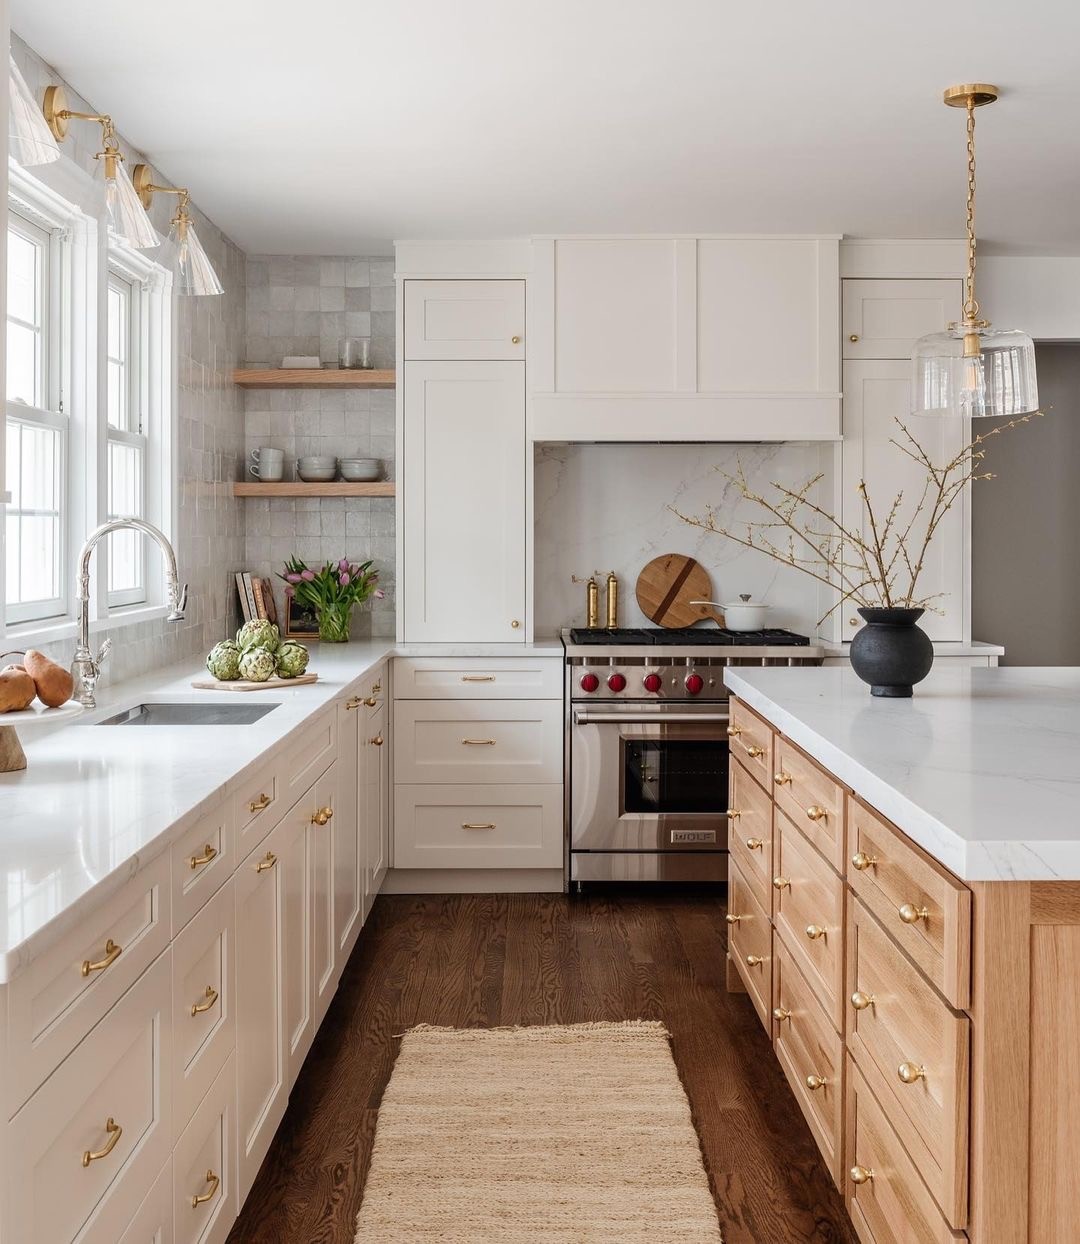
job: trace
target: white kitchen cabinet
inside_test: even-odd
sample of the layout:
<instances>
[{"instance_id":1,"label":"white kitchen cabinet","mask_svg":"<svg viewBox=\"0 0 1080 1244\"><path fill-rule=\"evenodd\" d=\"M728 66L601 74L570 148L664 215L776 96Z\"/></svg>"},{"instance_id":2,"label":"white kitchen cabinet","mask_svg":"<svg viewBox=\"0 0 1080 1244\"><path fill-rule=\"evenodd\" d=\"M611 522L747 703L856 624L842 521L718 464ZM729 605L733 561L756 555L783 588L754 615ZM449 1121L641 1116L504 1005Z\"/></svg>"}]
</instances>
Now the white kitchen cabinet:
<instances>
[{"instance_id":1,"label":"white kitchen cabinet","mask_svg":"<svg viewBox=\"0 0 1080 1244\"><path fill-rule=\"evenodd\" d=\"M404 359L409 360L523 360L525 356L525 282L521 280L406 280L403 284L404 310Z\"/></svg>"},{"instance_id":2,"label":"white kitchen cabinet","mask_svg":"<svg viewBox=\"0 0 1080 1244\"><path fill-rule=\"evenodd\" d=\"M362 746L366 803L365 825L367 832L365 906L365 918L382 886L389 865L389 754L388 713L385 701L381 701L368 715L363 726Z\"/></svg>"},{"instance_id":3,"label":"white kitchen cabinet","mask_svg":"<svg viewBox=\"0 0 1080 1244\"><path fill-rule=\"evenodd\" d=\"M356 695L338 705L337 800L332 824L334 860L334 900L333 909L334 941L340 972L352 951L365 917L366 794L360 766L361 728L363 720L364 697Z\"/></svg>"},{"instance_id":4,"label":"white kitchen cabinet","mask_svg":"<svg viewBox=\"0 0 1080 1244\"><path fill-rule=\"evenodd\" d=\"M404 637L407 641L520 642L524 640L526 535L525 366L522 362L406 362L404 380L403 579L401 597Z\"/></svg>"},{"instance_id":5,"label":"white kitchen cabinet","mask_svg":"<svg viewBox=\"0 0 1080 1244\"><path fill-rule=\"evenodd\" d=\"M174 1244L224 1244L236 1216L235 1160L236 1138L236 1085L234 1056L230 1058L212 1084L176 1145L173 1156Z\"/></svg>"},{"instance_id":6,"label":"white kitchen cabinet","mask_svg":"<svg viewBox=\"0 0 1080 1244\"><path fill-rule=\"evenodd\" d=\"M287 1060L287 1083L291 1087L311 1046L315 1031L313 974L315 921L314 906L316 883L314 852L315 845L311 821L315 809L313 787L293 807L282 822L279 865L284 891L283 924L283 956L285 1045Z\"/></svg>"},{"instance_id":7,"label":"white kitchen cabinet","mask_svg":"<svg viewBox=\"0 0 1080 1244\"><path fill-rule=\"evenodd\" d=\"M350 836L355 840L355 827L344 823L342 830L337 827L339 806L339 770L336 761L315 785L312 806L308 809L312 879L312 973L314 1032L318 1029L336 990L341 963L337 950L335 908L334 904L336 881L335 858L336 845L342 838Z\"/></svg>"},{"instance_id":8,"label":"white kitchen cabinet","mask_svg":"<svg viewBox=\"0 0 1080 1244\"><path fill-rule=\"evenodd\" d=\"M915 340L927 334L943 331L948 323L959 320L962 312L963 281L958 279L848 279L843 281L842 317L843 356L845 360L892 359L910 360Z\"/></svg>"},{"instance_id":9,"label":"white kitchen cabinet","mask_svg":"<svg viewBox=\"0 0 1080 1244\"><path fill-rule=\"evenodd\" d=\"M119 1240L119 1244L173 1244L173 1193L172 1162L170 1157L163 1168Z\"/></svg>"}]
</instances>

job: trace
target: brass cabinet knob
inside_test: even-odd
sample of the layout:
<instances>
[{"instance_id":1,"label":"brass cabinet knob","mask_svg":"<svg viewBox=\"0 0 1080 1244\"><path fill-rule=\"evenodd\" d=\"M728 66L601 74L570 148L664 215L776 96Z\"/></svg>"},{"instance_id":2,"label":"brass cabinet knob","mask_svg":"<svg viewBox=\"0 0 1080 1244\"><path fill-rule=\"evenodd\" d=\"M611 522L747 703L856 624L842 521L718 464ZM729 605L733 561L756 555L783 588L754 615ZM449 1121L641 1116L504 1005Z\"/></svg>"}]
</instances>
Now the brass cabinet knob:
<instances>
[{"instance_id":1,"label":"brass cabinet knob","mask_svg":"<svg viewBox=\"0 0 1080 1244\"><path fill-rule=\"evenodd\" d=\"M917 1081L926 1077L926 1071L924 1067L918 1064L907 1062L902 1062L897 1069L897 1074L902 1083L909 1085L917 1082Z\"/></svg>"},{"instance_id":2,"label":"brass cabinet knob","mask_svg":"<svg viewBox=\"0 0 1080 1244\"><path fill-rule=\"evenodd\" d=\"M826 937L826 929L820 925L814 924L806 925L805 933L808 939L812 940L817 940Z\"/></svg>"},{"instance_id":3,"label":"brass cabinet knob","mask_svg":"<svg viewBox=\"0 0 1080 1244\"><path fill-rule=\"evenodd\" d=\"M727 736L730 738L734 738L738 736L742 733L742 729L734 725L729 725L726 730Z\"/></svg>"},{"instance_id":4,"label":"brass cabinet knob","mask_svg":"<svg viewBox=\"0 0 1080 1244\"><path fill-rule=\"evenodd\" d=\"M752 851L759 850L763 847L763 840L755 837L751 837L746 839L745 840L745 844L748 849Z\"/></svg>"},{"instance_id":5,"label":"brass cabinet knob","mask_svg":"<svg viewBox=\"0 0 1080 1244\"><path fill-rule=\"evenodd\" d=\"M728 925L736 925L744 918L742 915L732 914L730 913L725 916L725 920Z\"/></svg>"},{"instance_id":6,"label":"brass cabinet knob","mask_svg":"<svg viewBox=\"0 0 1080 1244\"><path fill-rule=\"evenodd\" d=\"M814 822L821 820L827 820L828 814L827 809L818 805L813 805L805 810L807 818Z\"/></svg>"},{"instance_id":7,"label":"brass cabinet knob","mask_svg":"<svg viewBox=\"0 0 1080 1244\"><path fill-rule=\"evenodd\" d=\"M792 782L792 776L782 771L780 771L773 776L774 783L779 786L783 786Z\"/></svg>"},{"instance_id":8,"label":"brass cabinet knob","mask_svg":"<svg viewBox=\"0 0 1080 1244\"><path fill-rule=\"evenodd\" d=\"M849 340L852 344L858 342L859 338L859 334L849 334Z\"/></svg>"},{"instance_id":9,"label":"brass cabinet knob","mask_svg":"<svg viewBox=\"0 0 1080 1244\"><path fill-rule=\"evenodd\" d=\"M749 954L745 956L745 963L751 967L756 967L760 965L764 962L764 958L761 956L753 954Z\"/></svg>"},{"instance_id":10,"label":"brass cabinet knob","mask_svg":"<svg viewBox=\"0 0 1080 1244\"><path fill-rule=\"evenodd\" d=\"M773 1009L772 1014L773 1018L779 1022L782 1022L790 1018L791 1012L781 1006L779 1006Z\"/></svg>"},{"instance_id":11,"label":"brass cabinet knob","mask_svg":"<svg viewBox=\"0 0 1080 1244\"><path fill-rule=\"evenodd\" d=\"M371 739L371 743L375 746L380 747L384 744L384 740L381 734Z\"/></svg>"},{"instance_id":12,"label":"brass cabinet knob","mask_svg":"<svg viewBox=\"0 0 1080 1244\"><path fill-rule=\"evenodd\" d=\"M860 625L860 619L856 617L851 617L849 620L849 626L855 628Z\"/></svg>"},{"instance_id":13,"label":"brass cabinet knob","mask_svg":"<svg viewBox=\"0 0 1080 1244\"><path fill-rule=\"evenodd\" d=\"M871 1169L858 1165L854 1165L850 1170L850 1177L853 1183L860 1185L873 1181L875 1172Z\"/></svg>"},{"instance_id":14,"label":"brass cabinet knob","mask_svg":"<svg viewBox=\"0 0 1080 1244\"><path fill-rule=\"evenodd\" d=\"M816 1091L825 1087L828 1082L826 1077L811 1073L805 1077L805 1081L806 1087L811 1091Z\"/></svg>"},{"instance_id":15,"label":"brass cabinet knob","mask_svg":"<svg viewBox=\"0 0 1080 1244\"><path fill-rule=\"evenodd\" d=\"M765 754L766 750L763 746L753 745L746 748L747 755L753 759L759 758Z\"/></svg>"},{"instance_id":16,"label":"brass cabinet knob","mask_svg":"<svg viewBox=\"0 0 1080 1244\"><path fill-rule=\"evenodd\" d=\"M122 1126L116 1123L114 1118L110 1117L106 1119L105 1129L108 1139L105 1145L98 1151L84 1151L82 1158L82 1167L88 1167L92 1161L102 1159L110 1154L121 1137L123 1130Z\"/></svg>"},{"instance_id":17,"label":"brass cabinet knob","mask_svg":"<svg viewBox=\"0 0 1080 1244\"><path fill-rule=\"evenodd\" d=\"M859 850L851 859L852 866L858 871L863 871L876 866L878 862L877 858L869 855Z\"/></svg>"},{"instance_id":18,"label":"brass cabinet knob","mask_svg":"<svg viewBox=\"0 0 1080 1244\"><path fill-rule=\"evenodd\" d=\"M378 700L373 696L366 698L361 702L367 707L374 707L378 704Z\"/></svg>"},{"instance_id":19,"label":"brass cabinet knob","mask_svg":"<svg viewBox=\"0 0 1080 1244\"><path fill-rule=\"evenodd\" d=\"M311 817L311 823L320 826L324 826L333 818L333 809L330 807L324 807L317 810Z\"/></svg>"},{"instance_id":20,"label":"brass cabinet knob","mask_svg":"<svg viewBox=\"0 0 1080 1244\"><path fill-rule=\"evenodd\" d=\"M726 814L729 819L736 819L742 816L741 810L730 808L728 808Z\"/></svg>"},{"instance_id":21,"label":"brass cabinet knob","mask_svg":"<svg viewBox=\"0 0 1080 1244\"><path fill-rule=\"evenodd\" d=\"M513 335L511 339L512 344L520 344L522 338L518 335Z\"/></svg>"},{"instance_id":22,"label":"brass cabinet knob","mask_svg":"<svg viewBox=\"0 0 1080 1244\"><path fill-rule=\"evenodd\" d=\"M900 906L897 913L901 921L906 924L911 925L917 924L921 920L928 920L930 914L928 909L924 907L918 907L910 903L905 903Z\"/></svg>"},{"instance_id":23,"label":"brass cabinet knob","mask_svg":"<svg viewBox=\"0 0 1080 1244\"><path fill-rule=\"evenodd\" d=\"M781 891L790 886L790 880L781 876L775 876L772 883L774 888Z\"/></svg>"},{"instance_id":24,"label":"brass cabinet knob","mask_svg":"<svg viewBox=\"0 0 1080 1244\"><path fill-rule=\"evenodd\" d=\"M856 1011L862 1011L874 1006L876 1002L876 998L872 995L867 994L861 991L857 991L852 994L850 999L851 1005Z\"/></svg>"},{"instance_id":25,"label":"brass cabinet knob","mask_svg":"<svg viewBox=\"0 0 1080 1244\"><path fill-rule=\"evenodd\" d=\"M520 626L520 621L516 619L512 619L510 624L512 629L518 629Z\"/></svg>"},{"instance_id":26,"label":"brass cabinet knob","mask_svg":"<svg viewBox=\"0 0 1080 1244\"><path fill-rule=\"evenodd\" d=\"M114 942L113 938L108 938L105 947L105 954L103 958L97 961L84 960L81 967L81 975L86 978L93 972L101 971L109 967L122 952L122 947Z\"/></svg>"},{"instance_id":27,"label":"brass cabinet knob","mask_svg":"<svg viewBox=\"0 0 1080 1244\"><path fill-rule=\"evenodd\" d=\"M200 1205L212 1199L217 1192L220 1185L220 1178L212 1169L208 1169L205 1178L206 1182L209 1186L207 1192L199 1195L192 1195L190 1203L192 1209L195 1209Z\"/></svg>"}]
</instances>

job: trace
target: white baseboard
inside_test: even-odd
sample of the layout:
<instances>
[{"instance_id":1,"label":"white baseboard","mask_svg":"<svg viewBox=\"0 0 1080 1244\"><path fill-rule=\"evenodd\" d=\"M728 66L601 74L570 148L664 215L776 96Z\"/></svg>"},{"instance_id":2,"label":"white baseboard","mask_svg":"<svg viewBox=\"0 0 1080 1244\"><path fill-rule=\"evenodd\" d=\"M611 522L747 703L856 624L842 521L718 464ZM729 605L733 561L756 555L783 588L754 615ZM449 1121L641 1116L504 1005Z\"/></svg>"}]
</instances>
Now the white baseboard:
<instances>
[{"instance_id":1,"label":"white baseboard","mask_svg":"<svg viewBox=\"0 0 1080 1244\"><path fill-rule=\"evenodd\" d=\"M385 894L514 893L561 893L564 889L563 871L558 869L390 869L380 891Z\"/></svg>"}]
</instances>

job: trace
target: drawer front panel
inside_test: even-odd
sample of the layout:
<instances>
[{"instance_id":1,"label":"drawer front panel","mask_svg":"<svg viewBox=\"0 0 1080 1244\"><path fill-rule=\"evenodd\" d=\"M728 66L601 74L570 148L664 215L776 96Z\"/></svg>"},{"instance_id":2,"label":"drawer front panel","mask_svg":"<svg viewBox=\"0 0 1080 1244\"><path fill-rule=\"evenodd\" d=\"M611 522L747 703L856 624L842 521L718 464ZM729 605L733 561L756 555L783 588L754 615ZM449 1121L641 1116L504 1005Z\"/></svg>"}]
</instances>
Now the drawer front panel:
<instances>
[{"instance_id":1,"label":"drawer front panel","mask_svg":"<svg viewBox=\"0 0 1080 1244\"><path fill-rule=\"evenodd\" d=\"M842 1029L843 1015L841 1003L843 954L842 937L843 883L802 835L777 808L774 829L776 875L773 880L773 911L777 929L837 1030Z\"/></svg>"},{"instance_id":2,"label":"drawer front panel","mask_svg":"<svg viewBox=\"0 0 1080 1244\"><path fill-rule=\"evenodd\" d=\"M563 664L561 658L496 658L470 659L457 657L433 658L398 658L394 664L394 699L451 699L455 700L536 699L563 699Z\"/></svg>"},{"instance_id":3,"label":"drawer front panel","mask_svg":"<svg viewBox=\"0 0 1080 1244\"><path fill-rule=\"evenodd\" d=\"M263 767L244 782L233 798L234 814L237 836L236 860L243 860L278 822L289 806L285 798L283 772L285 760L282 755L277 760Z\"/></svg>"},{"instance_id":4,"label":"drawer front panel","mask_svg":"<svg viewBox=\"0 0 1080 1244\"><path fill-rule=\"evenodd\" d=\"M234 1171L236 1131L235 1084L235 1056L231 1056L213 1083L175 1147L173 1159L174 1183L174 1238L177 1244L223 1244L236 1217L236 1193Z\"/></svg>"},{"instance_id":5,"label":"drawer front panel","mask_svg":"<svg viewBox=\"0 0 1080 1244\"><path fill-rule=\"evenodd\" d=\"M732 755L742 762L747 769L766 790L770 790L773 771L773 761L774 733L769 725L738 700L733 697L730 702L730 721L728 732Z\"/></svg>"},{"instance_id":6,"label":"drawer front panel","mask_svg":"<svg viewBox=\"0 0 1080 1244\"><path fill-rule=\"evenodd\" d=\"M849 916L849 1048L947 1219L955 1228L966 1224L968 1146L970 1021L947 1006L858 900L852 901Z\"/></svg>"},{"instance_id":7,"label":"drawer front panel","mask_svg":"<svg viewBox=\"0 0 1080 1244\"><path fill-rule=\"evenodd\" d=\"M956 1009L969 1009L971 1002L971 892L916 847L908 839L855 798L848 804L848 882L893 938Z\"/></svg>"},{"instance_id":8,"label":"drawer front panel","mask_svg":"<svg viewBox=\"0 0 1080 1244\"><path fill-rule=\"evenodd\" d=\"M337 745L336 712L331 708L319 715L315 722L304 730L296 741L289 744L283 755L283 765L286 775L285 808L290 808L315 782L326 770L335 758Z\"/></svg>"},{"instance_id":9,"label":"drawer front panel","mask_svg":"<svg viewBox=\"0 0 1080 1244\"><path fill-rule=\"evenodd\" d=\"M729 955L746 987L758 1015L767 1031L771 1031L770 1011L772 987L772 932L769 918L754 896L753 891L735 862L730 860L728 878L728 903Z\"/></svg>"},{"instance_id":10,"label":"drawer front panel","mask_svg":"<svg viewBox=\"0 0 1080 1244\"><path fill-rule=\"evenodd\" d=\"M170 956L166 953L153 965L9 1123L6 1199L11 1240L64 1244L75 1239L112 1244L120 1236L169 1155L171 1144Z\"/></svg>"},{"instance_id":11,"label":"drawer front panel","mask_svg":"<svg viewBox=\"0 0 1080 1244\"><path fill-rule=\"evenodd\" d=\"M172 1163L171 1158L165 1165L120 1239L119 1244L173 1244L173 1188Z\"/></svg>"},{"instance_id":12,"label":"drawer front panel","mask_svg":"<svg viewBox=\"0 0 1080 1244\"><path fill-rule=\"evenodd\" d=\"M167 852L156 859L93 912L80 919L77 925L9 984L9 1041L5 1076L7 1113L9 1118L84 1037L168 944L171 930L170 860Z\"/></svg>"},{"instance_id":13,"label":"drawer front panel","mask_svg":"<svg viewBox=\"0 0 1080 1244\"><path fill-rule=\"evenodd\" d=\"M563 860L563 813L561 785L468 786L400 785L395 788L395 867L460 868L560 868Z\"/></svg>"},{"instance_id":14,"label":"drawer front panel","mask_svg":"<svg viewBox=\"0 0 1080 1244\"><path fill-rule=\"evenodd\" d=\"M838 1185L841 1181L840 1162L842 1126L843 1043L781 938L774 937L773 1019L775 1052L817 1142L827 1167Z\"/></svg>"},{"instance_id":15,"label":"drawer front panel","mask_svg":"<svg viewBox=\"0 0 1080 1244\"><path fill-rule=\"evenodd\" d=\"M525 358L525 282L521 280L491 278L474 280L407 280L403 282L404 314L404 358L411 360L512 360Z\"/></svg>"},{"instance_id":16,"label":"drawer front panel","mask_svg":"<svg viewBox=\"0 0 1080 1244\"><path fill-rule=\"evenodd\" d=\"M773 779L777 804L838 871L842 871L844 854L844 792L842 787L812 760L784 738L778 738L776 745L775 771Z\"/></svg>"},{"instance_id":17,"label":"drawer front panel","mask_svg":"<svg viewBox=\"0 0 1080 1244\"><path fill-rule=\"evenodd\" d=\"M856 1065L849 1057L846 1116L846 1150L848 1165L845 1196L849 1211L864 1244L958 1244L967 1238L963 1233L953 1231L945 1221ZM857 1183L852 1176L857 1171L862 1182Z\"/></svg>"},{"instance_id":18,"label":"drawer front panel","mask_svg":"<svg viewBox=\"0 0 1080 1244\"><path fill-rule=\"evenodd\" d=\"M235 866L235 852L230 803L225 802L182 834L172 847L173 935L182 929L229 877Z\"/></svg>"},{"instance_id":19,"label":"drawer front panel","mask_svg":"<svg viewBox=\"0 0 1080 1244\"><path fill-rule=\"evenodd\" d=\"M732 763L730 767L729 830L729 850L732 858L738 862L741 870L762 906L768 911L771 907L771 881L773 874L772 826L773 816L772 802L768 795L740 763Z\"/></svg>"},{"instance_id":20,"label":"drawer front panel","mask_svg":"<svg viewBox=\"0 0 1080 1244\"><path fill-rule=\"evenodd\" d=\"M176 1135L183 1130L235 1046L234 973L234 931L235 925L233 884L231 879L173 942L174 1088L174 1114Z\"/></svg>"},{"instance_id":21,"label":"drawer front panel","mask_svg":"<svg viewBox=\"0 0 1080 1244\"><path fill-rule=\"evenodd\" d=\"M395 780L399 783L556 783L562 781L562 710L559 701L487 703L426 703L399 701L395 704L394 735Z\"/></svg>"}]
</instances>

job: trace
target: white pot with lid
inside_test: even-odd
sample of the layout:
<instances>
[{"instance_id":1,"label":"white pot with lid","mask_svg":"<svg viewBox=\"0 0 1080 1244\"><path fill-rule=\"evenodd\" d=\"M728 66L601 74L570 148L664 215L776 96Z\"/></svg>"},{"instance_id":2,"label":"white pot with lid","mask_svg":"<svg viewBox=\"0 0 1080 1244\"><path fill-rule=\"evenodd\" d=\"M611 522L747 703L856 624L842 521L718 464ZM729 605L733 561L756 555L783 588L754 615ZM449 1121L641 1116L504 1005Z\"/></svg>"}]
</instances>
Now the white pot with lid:
<instances>
[{"instance_id":1,"label":"white pot with lid","mask_svg":"<svg viewBox=\"0 0 1080 1244\"><path fill-rule=\"evenodd\" d=\"M753 602L750 594L741 594L738 601L726 603L711 601L690 601L696 605L707 605L723 611L726 628L733 631L750 631L763 630L768 626L767 617L769 606L763 603Z\"/></svg>"}]
</instances>

